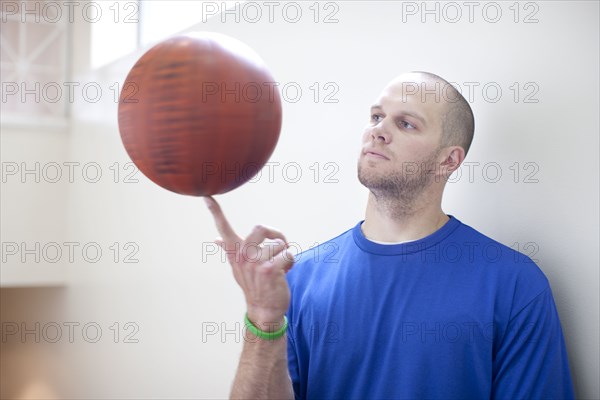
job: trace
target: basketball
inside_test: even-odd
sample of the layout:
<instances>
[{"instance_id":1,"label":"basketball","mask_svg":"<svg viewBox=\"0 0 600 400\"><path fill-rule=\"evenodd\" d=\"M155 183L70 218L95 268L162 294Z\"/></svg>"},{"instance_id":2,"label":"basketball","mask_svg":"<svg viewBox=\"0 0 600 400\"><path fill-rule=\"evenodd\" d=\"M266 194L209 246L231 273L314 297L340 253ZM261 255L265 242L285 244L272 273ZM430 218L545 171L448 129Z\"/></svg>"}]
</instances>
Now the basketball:
<instances>
[{"instance_id":1,"label":"basketball","mask_svg":"<svg viewBox=\"0 0 600 400\"><path fill-rule=\"evenodd\" d=\"M121 139L128 155L142 173L161 187L180 194L198 196L221 194L235 189L255 176L272 155L278 140L282 121L281 99L274 78L260 57L249 47L236 39L217 33L197 32L170 38L154 46L141 57L130 70L123 84L118 103L118 122Z\"/></svg>"}]
</instances>

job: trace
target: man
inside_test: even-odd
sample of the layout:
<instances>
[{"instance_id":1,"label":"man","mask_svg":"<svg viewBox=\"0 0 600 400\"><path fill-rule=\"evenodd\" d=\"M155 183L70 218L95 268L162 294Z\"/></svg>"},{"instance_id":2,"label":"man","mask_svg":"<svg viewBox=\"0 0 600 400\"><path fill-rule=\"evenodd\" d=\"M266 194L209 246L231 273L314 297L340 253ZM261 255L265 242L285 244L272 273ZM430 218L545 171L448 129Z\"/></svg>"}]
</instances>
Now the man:
<instances>
[{"instance_id":1,"label":"man","mask_svg":"<svg viewBox=\"0 0 600 400\"><path fill-rule=\"evenodd\" d=\"M372 107L358 162L358 180L370 190L365 219L334 239L297 256L295 267L281 232L258 225L245 240L235 234L214 199L206 198L222 238L215 241L227 252L235 278L244 291L247 304L247 325L255 340L246 340L231 394L233 398L406 399L569 399L574 397L564 340L553 297L546 277L529 258L487 237L442 211L440 202L447 179L462 163L473 138L474 122L470 106L449 83L433 73L415 72L401 75L388 84ZM274 240L273 251L261 251L259 260L243 252L257 243L267 246L266 239Z\"/></svg>"}]
</instances>

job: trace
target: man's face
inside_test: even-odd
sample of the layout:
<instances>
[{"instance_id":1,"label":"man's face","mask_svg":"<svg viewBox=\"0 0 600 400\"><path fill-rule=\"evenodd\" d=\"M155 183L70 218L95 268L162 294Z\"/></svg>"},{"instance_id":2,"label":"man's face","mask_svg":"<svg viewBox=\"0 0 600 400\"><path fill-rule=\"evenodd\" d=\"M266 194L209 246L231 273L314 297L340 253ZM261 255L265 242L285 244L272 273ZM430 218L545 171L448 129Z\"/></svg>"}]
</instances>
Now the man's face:
<instances>
[{"instance_id":1,"label":"man's face","mask_svg":"<svg viewBox=\"0 0 600 400\"><path fill-rule=\"evenodd\" d=\"M358 174L360 182L374 193L407 199L413 198L429 185L434 176L432 174L437 167L436 163L442 134L442 121L446 105L439 95L441 86L419 74L405 74L390 83L383 91L372 107L370 113L370 120L364 131L361 150L358 162Z\"/></svg>"}]
</instances>

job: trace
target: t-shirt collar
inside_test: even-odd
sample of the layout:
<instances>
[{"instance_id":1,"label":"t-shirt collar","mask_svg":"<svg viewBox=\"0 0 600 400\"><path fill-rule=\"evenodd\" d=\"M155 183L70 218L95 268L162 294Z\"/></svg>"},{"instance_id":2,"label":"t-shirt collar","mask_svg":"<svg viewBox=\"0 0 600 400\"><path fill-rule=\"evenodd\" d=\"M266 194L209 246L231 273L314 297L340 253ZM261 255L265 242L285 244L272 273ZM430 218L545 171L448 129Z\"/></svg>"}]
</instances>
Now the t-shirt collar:
<instances>
[{"instance_id":1,"label":"t-shirt collar","mask_svg":"<svg viewBox=\"0 0 600 400\"><path fill-rule=\"evenodd\" d=\"M422 251L440 242L450 235L462 223L452 215L448 215L449 219L445 224L436 231L425 237L420 239L404 243L396 244L380 244L367 239L362 231L361 226L364 220L359 221L352 230L354 240L357 246L363 250L370 253L382 255L392 255L413 253Z\"/></svg>"}]
</instances>

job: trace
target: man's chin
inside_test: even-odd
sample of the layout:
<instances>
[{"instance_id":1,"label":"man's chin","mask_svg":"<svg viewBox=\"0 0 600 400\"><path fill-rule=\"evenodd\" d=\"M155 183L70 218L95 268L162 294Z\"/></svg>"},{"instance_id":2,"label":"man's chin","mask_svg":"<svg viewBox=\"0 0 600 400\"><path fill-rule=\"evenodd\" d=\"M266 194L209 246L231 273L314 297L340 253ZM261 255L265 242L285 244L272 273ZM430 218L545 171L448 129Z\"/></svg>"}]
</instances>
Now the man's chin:
<instances>
[{"instance_id":1,"label":"man's chin","mask_svg":"<svg viewBox=\"0 0 600 400\"><path fill-rule=\"evenodd\" d=\"M370 189L379 187L385 181L385 177L380 175L381 174L376 174L368 173L359 169L358 174L358 179L361 184L367 188Z\"/></svg>"}]
</instances>

